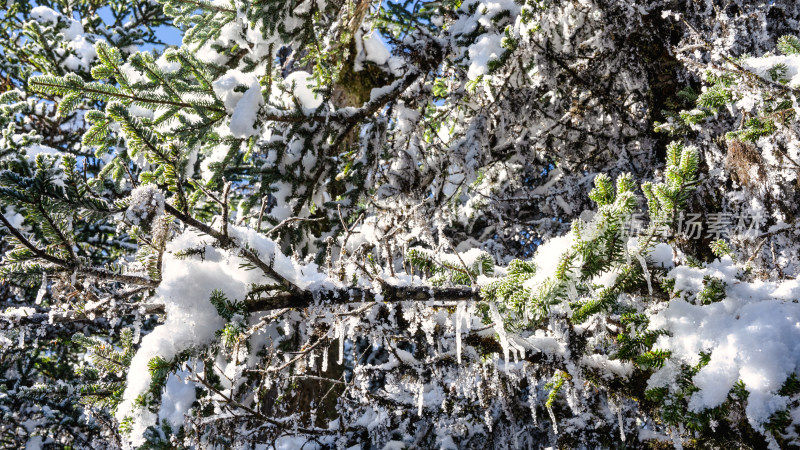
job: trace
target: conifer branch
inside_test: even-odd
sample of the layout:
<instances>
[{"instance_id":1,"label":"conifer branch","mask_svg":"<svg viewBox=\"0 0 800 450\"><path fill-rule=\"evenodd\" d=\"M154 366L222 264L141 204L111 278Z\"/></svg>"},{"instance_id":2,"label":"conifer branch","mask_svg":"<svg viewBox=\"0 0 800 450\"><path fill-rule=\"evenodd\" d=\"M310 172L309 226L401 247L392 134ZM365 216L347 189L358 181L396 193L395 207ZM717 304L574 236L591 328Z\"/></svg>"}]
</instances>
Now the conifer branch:
<instances>
[{"instance_id":1,"label":"conifer branch","mask_svg":"<svg viewBox=\"0 0 800 450\"><path fill-rule=\"evenodd\" d=\"M69 253L71 261L77 262L78 258L74 251L72 245L61 230L53 220L48 213L44 208L41 202L35 204L40 213L45 219L49 227L56 235L58 237L62 247Z\"/></svg>"},{"instance_id":2,"label":"conifer branch","mask_svg":"<svg viewBox=\"0 0 800 450\"><path fill-rule=\"evenodd\" d=\"M129 284L145 287L155 288L160 284L160 280L153 280L141 276L117 273L104 268L92 267L83 267L78 265L76 266L68 266L65 268L65 272L75 271L80 274L103 280Z\"/></svg>"},{"instance_id":3,"label":"conifer branch","mask_svg":"<svg viewBox=\"0 0 800 450\"><path fill-rule=\"evenodd\" d=\"M179 2L196 6L197 8L230 14L236 14L236 10L231 9L216 5L209 2L205 2L190 0L179 0Z\"/></svg>"},{"instance_id":4,"label":"conifer branch","mask_svg":"<svg viewBox=\"0 0 800 450\"><path fill-rule=\"evenodd\" d=\"M0 214L0 221L11 234L37 257L60 267L62 272L81 274L104 280L132 284L142 286L147 286L154 287L158 286L158 281L152 280L138 276L115 273L106 269L94 267L84 267L80 265L77 259L73 261L68 261L49 254L38 248L22 235L20 231L13 226L3 214Z\"/></svg>"},{"instance_id":5,"label":"conifer branch","mask_svg":"<svg viewBox=\"0 0 800 450\"><path fill-rule=\"evenodd\" d=\"M345 288L323 291L314 293L306 291L300 293L280 292L251 299L245 301L247 310L251 312L272 310L284 308L302 309L317 304L328 304L332 305L353 303L376 302L396 303L401 302L440 302L481 301L481 294L470 287L447 287L413 286L400 287L387 284L383 284L378 295L371 289L357 287Z\"/></svg>"},{"instance_id":6,"label":"conifer branch","mask_svg":"<svg viewBox=\"0 0 800 450\"><path fill-rule=\"evenodd\" d=\"M151 103L163 105L175 106L185 108L196 108L192 104L178 101L143 97L119 92L115 92L93 88L84 85L74 88L85 92L102 96L111 97L146 103ZM35 87L43 88L42 92L48 88L55 90L64 90L65 86L53 83L44 82L36 78L31 78L30 84ZM224 112L223 109L216 107L208 107L208 109L217 112Z\"/></svg>"},{"instance_id":7,"label":"conifer branch","mask_svg":"<svg viewBox=\"0 0 800 450\"><path fill-rule=\"evenodd\" d=\"M19 232L7 219L1 212L0 214L0 220L9 232L21 243L30 250L38 257L56 265L65 266L70 264L68 262L60 258L50 255L36 247Z\"/></svg>"}]
</instances>

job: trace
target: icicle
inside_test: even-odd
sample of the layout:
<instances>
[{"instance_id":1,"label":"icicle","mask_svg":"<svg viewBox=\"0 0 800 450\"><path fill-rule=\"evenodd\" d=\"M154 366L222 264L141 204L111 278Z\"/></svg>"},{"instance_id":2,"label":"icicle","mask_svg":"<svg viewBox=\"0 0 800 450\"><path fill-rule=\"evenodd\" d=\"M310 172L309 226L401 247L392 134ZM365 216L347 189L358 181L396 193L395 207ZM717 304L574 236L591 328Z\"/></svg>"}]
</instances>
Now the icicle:
<instances>
[{"instance_id":1,"label":"icicle","mask_svg":"<svg viewBox=\"0 0 800 450\"><path fill-rule=\"evenodd\" d=\"M491 413L489 409L485 409L484 419L486 423L488 431L491 433L493 428L493 422Z\"/></svg>"},{"instance_id":2,"label":"icicle","mask_svg":"<svg viewBox=\"0 0 800 450\"><path fill-rule=\"evenodd\" d=\"M625 258L626 258L626 264L629 265L631 264L631 257L627 242L623 245L623 246Z\"/></svg>"},{"instance_id":3,"label":"icicle","mask_svg":"<svg viewBox=\"0 0 800 450\"><path fill-rule=\"evenodd\" d=\"M626 438L624 430L624 423L622 413L622 407L621 403L617 405L617 402L610 398L608 398L610 409L615 409L618 421L618 425L620 433L620 438L622 442L626 442Z\"/></svg>"},{"instance_id":4,"label":"icicle","mask_svg":"<svg viewBox=\"0 0 800 450\"><path fill-rule=\"evenodd\" d=\"M538 416L537 412L538 394L538 382L536 379L529 376L529 400L534 426L538 426Z\"/></svg>"},{"instance_id":5,"label":"icicle","mask_svg":"<svg viewBox=\"0 0 800 450\"><path fill-rule=\"evenodd\" d=\"M556 419L552 406L547 406L548 413L551 419L554 433L556 436L559 433Z\"/></svg>"},{"instance_id":6,"label":"icicle","mask_svg":"<svg viewBox=\"0 0 800 450\"><path fill-rule=\"evenodd\" d=\"M639 253L637 251L636 256L643 270L643 274L647 283L648 287L648 291L651 296L653 293L650 276L645 258Z\"/></svg>"},{"instance_id":7,"label":"icicle","mask_svg":"<svg viewBox=\"0 0 800 450\"><path fill-rule=\"evenodd\" d=\"M138 313L137 312L135 320L133 324L134 329L133 342L134 344L138 344L140 340L141 336L141 327L142 323L139 317Z\"/></svg>"},{"instance_id":8,"label":"icicle","mask_svg":"<svg viewBox=\"0 0 800 450\"><path fill-rule=\"evenodd\" d=\"M680 434L675 432L674 428L669 428L669 431L670 437L673 443L674 448L677 450L683 450L683 447L682 442L680 438Z\"/></svg>"},{"instance_id":9,"label":"icicle","mask_svg":"<svg viewBox=\"0 0 800 450\"><path fill-rule=\"evenodd\" d=\"M424 384L420 383L419 387L418 398L418 416L421 417L423 413L424 399Z\"/></svg>"},{"instance_id":10,"label":"icicle","mask_svg":"<svg viewBox=\"0 0 800 450\"><path fill-rule=\"evenodd\" d=\"M317 355L315 351L311 351L309 355L308 359L307 370L312 370L312 372L315 367L315 363L316 361Z\"/></svg>"},{"instance_id":11,"label":"icicle","mask_svg":"<svg viewBox=\"0 0 800 450\"><path fill-rule=\"evenodd\" d=\"M343 361L344 348L345 334L345 329L344 324L341 320L338 324L338 329L337 333L339 338L339 349L337 365L338 364L342 365Z\"/></svg>"},{"instance_id":12,"label":"icicle","mask_svg":"<svg viewBox=\"0 0 800 450\"><path fill-rule=\"evenodd\" d=\"M512 347L514 351L514 355L515 363L519 362L524 360L526 354L525 349L522 345L518 344L516 336L512 336L509 342Z\"/></svg>"},{"instance_id":13,"label":"icicle","mask_svg":"<svg viewBox=\"0 0 800 450\"><path fill-rule=\"evenodd\" d=\"M568 297L570 301L574 301L578 299L578 294L576 286L574 280L570 278L567 285L567 289Z\"/></svg>"},{"instance_id":14,"label":"icicle","mask_svg":"<svg viewBox=\"0 0 800 450\"><path fill-rule=\"evenodd\" d=\"M461 355L462 345L462 338L461 333L463 316L465 315L465 302L459 302L456 312L455 321L456 347L457 361L460 366L462 359Z\"/></svg>"},{"instance_id":15,"label":"icicle","mask_svg":"<svg viewBox=\"0 0 800 450\"><path fill-rule=\"evenodd\" d=\"M565 392L565 396L567 403L570 408L576 415L580 413L580 403L579 399L577 395L577 390L572 388L574 387L570 384L565 384L566 388Z\"/></svg>"},{"instance_id":16,"label":"icicle","mask_svg":"<svg viewBox=\"0 0 800 450\"><path fill-rule=\"evenodd\" d=\"M287 319L284 323L284 335L288 337L293 335L293 328L291 322Z\"/></svg>"},{"instance_id":17,"label":"icicle","mask_svg":"<svg viewBox=\"0 0 800 450\"><path fill-rule=\"evenodd\" d=\"M321 367L321 371L323 372L327 372L328 364L329 347L326 347L323 352Z\"/></svg>"},{"instance_id":18,"label":"icicle","mask_svg":"<svg viewBox=\"0 0 800 450\"><path fill-rule=\"evenodd\" d=\"M510 347L506 331L504 327L504 323L494 302L489 302L492 319L495 323L494 327L499 336L501 346L503 350L505 372L508 373Z\"/></svg>"},{"instance_id":19,"label":"icicle","mask_svg":"<svg viewBox=\"0 0 800 450\"><path fill-rule=\"evenodd\" d=\"M41 303L43 299L47 292L47 286L48 282L46 273L45 272L42 276L42 281L39 290L38 290L35 302L37 305Z\"/></svg>"}]
</instances>

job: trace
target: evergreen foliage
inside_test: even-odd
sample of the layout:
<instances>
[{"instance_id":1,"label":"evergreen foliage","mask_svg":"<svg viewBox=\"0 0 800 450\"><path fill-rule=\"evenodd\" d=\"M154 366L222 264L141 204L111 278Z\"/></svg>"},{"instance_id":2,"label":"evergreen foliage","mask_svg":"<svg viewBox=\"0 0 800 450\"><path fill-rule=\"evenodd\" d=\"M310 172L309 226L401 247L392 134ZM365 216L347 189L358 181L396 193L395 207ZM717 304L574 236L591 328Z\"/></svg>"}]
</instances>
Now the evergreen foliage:
<instances>
[{"instance_id":1,"label":"evergreen foliage","mask_svg":"<svg viewBox=\"0 0 800 450\"><path fill-rule=\"evenodd\" d=\"M8 1L0 20L0 448L635 448L690 447L795 448L800 434L798 239L800 41L796 36L800 5L793 1L705 3L568 1L388 1L162 0L154 1ZM181 37L181 44L162 42L168 31Z\"/></svg>"}]
</instances>

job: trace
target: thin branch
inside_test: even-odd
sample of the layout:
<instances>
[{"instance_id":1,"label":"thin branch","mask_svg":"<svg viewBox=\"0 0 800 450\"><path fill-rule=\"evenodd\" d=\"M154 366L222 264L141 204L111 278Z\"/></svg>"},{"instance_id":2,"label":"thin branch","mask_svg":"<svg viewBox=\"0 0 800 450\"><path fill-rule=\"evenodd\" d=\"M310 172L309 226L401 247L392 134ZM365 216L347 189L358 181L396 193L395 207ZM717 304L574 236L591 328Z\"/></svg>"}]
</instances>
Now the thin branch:
<instances>
[{"instance_id":1,"label":"thin branch","mask_svg":"<svg viewBox=\"0 0 800 450\"><path fill-rule=\"evenodd\" d=\"M36 256L56 265L65 266L70 265L67 261L51 255L39 249L28 240L8 221L4 215L0 213L0 220L9 232L21 243L35 254Z\"/></svg>"},{"instance_id":2,"label":"thin branch","mask_svg":"<svg viewBox=\"0 0 800 450\"><path fill-rule=\"evenodd\" d=\"M228 221L229 211L228 200L232 182L224 180L224 185L222 197L223 198L222 203L223 214L222 217L222 232L223 236L228 237Z\"/></svg>"},{"instance_id":3,"label":"thin branch","mask_svg":"<svg viewBox=\"0 0 800 450\"><path fill-rule=\"evenodd\" d=\"M145 287L155 288L160 284L160 280L152 280L142 276L123 274L114 272L107 269L95 267L84 267L72 265L66 265L64 272L74 272L103 280L112 281L137 285Z\"/></svg>"},{"instance_id":4,"label":"thin branch","mask_svg":"<svg viewBox=\"0 0 800 450\"><path fill-rule=\"evenodd\" d=\"M77 262L78 260L77 256L74 251L71 244L67 238L63 233L44 208L40 201L36 206L39 211L44 217L46 221L49 226L58 237L61 242L62 247L69 253L72 261Z\"/></svg>"},{"instance_id":5,"label":"thin branch","mask_svg":"<svg viewBox=\"0 0 800 450\"><path fill-rule=\"evenodd\" d=\"M304 221L311 222L321 221L326 218L309 218L295 217L291 217L282 221L278 224L265 233L263 234L268 237L281 228L291 223ZM259 218L259 229L261 222L261 218Z\"/></svg>"},{"instance_id":6,"label":"thin branch","mask_svg":"<svg viewBox=\"0 0 800 450\"><path fill-rule=\"evenodd\" d=\"M269 197L267 196L263 196L261 200L261 206L259 212L256 230L259 234L261 231L261 227L264 213L266 209L267 203Z\"/></svg>"},{"instance_id":7,"label":"thin branch","mask_svg":"<svg viewBox=\"0 0 800 450\"><path fill-rule=\"evenodd\" d=\"M314 380L325 382L328 382L336 384L347 385L347 383L343 382L344 381L329 378L310 375L294 375L290 378L296 378Z\"/></svg>"}]
</instances>

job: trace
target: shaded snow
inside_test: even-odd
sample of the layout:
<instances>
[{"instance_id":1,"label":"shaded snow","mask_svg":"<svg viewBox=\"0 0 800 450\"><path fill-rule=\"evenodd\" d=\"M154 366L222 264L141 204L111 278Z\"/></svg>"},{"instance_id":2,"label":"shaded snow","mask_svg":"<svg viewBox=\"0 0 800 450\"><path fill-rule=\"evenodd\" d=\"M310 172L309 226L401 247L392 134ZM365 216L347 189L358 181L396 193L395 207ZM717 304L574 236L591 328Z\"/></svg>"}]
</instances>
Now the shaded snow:
<instances>
[{"instance_id":1,"label":"shaded snow","mask_svg":"<svg viewBox=\"0 0 800 450\"><path fill-rule=\"evenodd\" d=\"M181 379L177 374L169 374L158 415L160 420L167 420L175 430L184 423L184 415L188 412L196 398L195 384ZM185 372L182 376L186 376Z\"/></svg>"}]
</instances>

